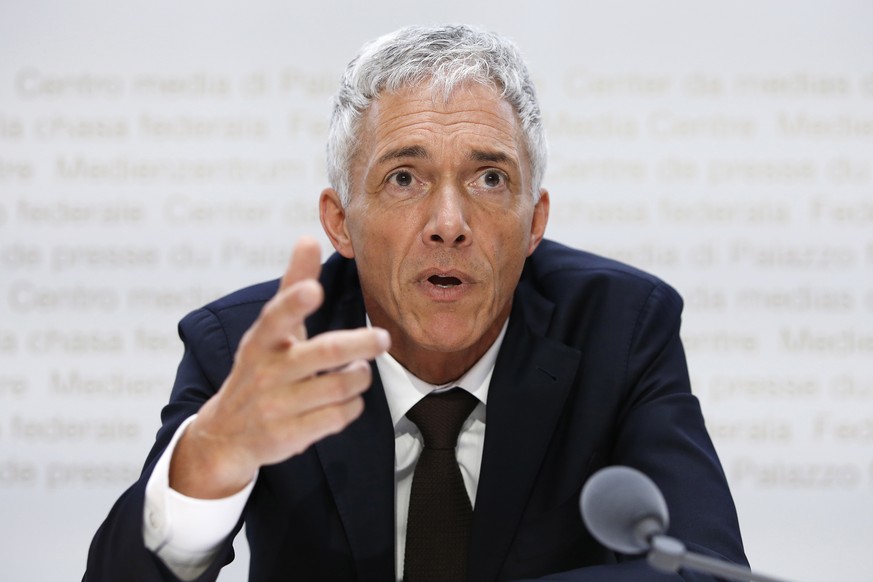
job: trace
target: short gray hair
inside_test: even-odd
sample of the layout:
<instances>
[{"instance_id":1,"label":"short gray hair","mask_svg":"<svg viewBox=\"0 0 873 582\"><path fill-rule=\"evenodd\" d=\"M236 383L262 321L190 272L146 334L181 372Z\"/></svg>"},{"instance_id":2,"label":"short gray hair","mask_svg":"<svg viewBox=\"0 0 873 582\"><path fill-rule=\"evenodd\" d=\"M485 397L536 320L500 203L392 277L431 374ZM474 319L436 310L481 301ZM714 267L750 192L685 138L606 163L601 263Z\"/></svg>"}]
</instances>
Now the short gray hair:
<instances>
[{"instance_id":1,"label":"short gray hair","mask_svg":"<svg viewBox=\"0 0 873 582\"><path fill-rule=\"evenodd\" d=\"M537 201L547 161L547 142L535 90L524 61L515 45L504 37L467 25L430 27L412 26L390 33L364 45L359 53L347 66L334 101L327 146L327 170L330 184L339 193L343 206L350 201L350 167L359 142L360 122L374 100L384 91L392 92L427 81L434 93L448 99L456 87L469 82L496 87L518 116L526 149L530 160L532 197Z\"/></svg>"}]
</instances>

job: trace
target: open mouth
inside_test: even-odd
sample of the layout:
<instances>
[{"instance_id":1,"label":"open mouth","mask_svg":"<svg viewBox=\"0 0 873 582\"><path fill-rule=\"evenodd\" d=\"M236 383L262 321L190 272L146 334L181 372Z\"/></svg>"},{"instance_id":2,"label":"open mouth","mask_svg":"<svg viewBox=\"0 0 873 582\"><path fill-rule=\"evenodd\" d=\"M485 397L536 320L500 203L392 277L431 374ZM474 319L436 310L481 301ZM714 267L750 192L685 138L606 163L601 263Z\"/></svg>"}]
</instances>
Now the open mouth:
<instances>
[{"instance_id":1,"label":"open mouth","mask_svg":"<svg viewBox=\"0 0 873 582\"><path fill-rule=\"evenodd\" d=\"M427 279L432 284L441 288L451 288L459 285L462 283L460 279L450 276L433 275Z\"/></svg>"}]
</instances>

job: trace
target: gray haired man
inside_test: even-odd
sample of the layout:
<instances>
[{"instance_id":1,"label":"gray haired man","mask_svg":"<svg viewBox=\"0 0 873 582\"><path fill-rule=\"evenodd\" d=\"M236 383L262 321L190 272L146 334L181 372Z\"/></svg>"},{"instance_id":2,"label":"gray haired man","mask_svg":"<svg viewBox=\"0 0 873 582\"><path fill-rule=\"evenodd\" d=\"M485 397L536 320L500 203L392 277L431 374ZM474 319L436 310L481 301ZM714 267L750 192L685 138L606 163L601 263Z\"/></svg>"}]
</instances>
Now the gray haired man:
<instances>
[{"instance_id":1,"label":"gray haired man","mask_svg":"<svg viewBox=\"0 0 873 582\"><path fill-rule=\"evenodd\" d=\"M650 475L663 490L674 517L671 532L699 551L745 563L733 502L690 386L679 334L681 298L661 280L627 266L544 240L551 199L542 185L548 152L538 102L526 67L516 48L507 39L469 26L408 27L368 43L346 69L335 103L327 149L330 186L320 194L321 225L337 252L322 265L317 242L300 239L282 279L241 290L190 314L179 324L185 352L158 437L140 479L119 500L93 540L86 580L212 580L233 556L231 541L244 522L251 552L250 580L497 580L544 577L578 580L664 580L640 560L611 553L587 533L576 508L580 489L592 472L609 464L631 465ZM451 423L450 437L431 437Z\"/></svg>"}]
</instances>

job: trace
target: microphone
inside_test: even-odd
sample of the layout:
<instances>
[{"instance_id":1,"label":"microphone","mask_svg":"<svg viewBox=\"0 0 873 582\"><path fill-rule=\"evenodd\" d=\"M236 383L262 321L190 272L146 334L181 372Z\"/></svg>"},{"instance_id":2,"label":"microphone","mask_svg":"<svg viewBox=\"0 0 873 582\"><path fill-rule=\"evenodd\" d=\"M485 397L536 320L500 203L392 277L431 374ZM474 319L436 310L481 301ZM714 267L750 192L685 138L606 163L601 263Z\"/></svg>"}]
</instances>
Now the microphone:
<instances>
[{"instance_id":1,"label":"microphone","mask_svg":"<svg viewBox=\"0 0 873 582\"><path fill-rule=\"evenodd\" d=\"M669 512L663 496L656 484L647 476L638 470L624 466L615 466L602 469L593 475L583 487L579 504L584 523L596 540L610 549L625 554L637 554L648 552L647 561L654 569L672 574L682 567L742 582L785 582L778 579L754 573L749 568L688 551L682 542L664 534L669 526Z\"/></svg>"}]
</instances>

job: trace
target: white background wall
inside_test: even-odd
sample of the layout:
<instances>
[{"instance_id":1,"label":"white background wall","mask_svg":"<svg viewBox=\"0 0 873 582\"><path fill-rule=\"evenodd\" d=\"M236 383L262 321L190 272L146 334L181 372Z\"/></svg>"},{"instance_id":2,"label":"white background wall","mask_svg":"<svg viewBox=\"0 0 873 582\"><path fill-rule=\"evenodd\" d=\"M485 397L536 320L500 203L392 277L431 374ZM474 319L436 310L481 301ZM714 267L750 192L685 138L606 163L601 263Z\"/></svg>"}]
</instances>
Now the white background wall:
<instances>
[{"instance_id":1,"label":"white background wall","mask_svg":"<svg viewBox=\"0 0 873 582\"><path fill-rule=\"evenodd\" d=\"M404 24L467 21L516 38L537 78L553 151L546 182L552 194L551 238L629 261L669 280L686 297L684 332L693 378L737 502L749 557L759 570L799 580L869 580L873 569L873 123L873 3L858 1L701 3L688 0L601 2L450 1L434 4L316 2L301 10L291 2L69 2L37 0L0 4L0 560L3 580L78 580L90 539L119 493L135 478L153 438L181 351L174 325L188 310L239 286L278 275L297 236L320 233L314 207L324 180L322 156L329 97L344 66L362 42ZM221 579L245 580L245 547L241 558Z\"/></svg>"}]
</instances>

